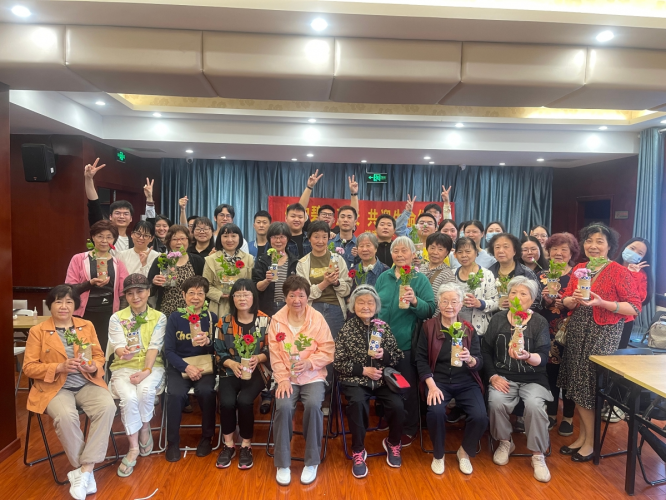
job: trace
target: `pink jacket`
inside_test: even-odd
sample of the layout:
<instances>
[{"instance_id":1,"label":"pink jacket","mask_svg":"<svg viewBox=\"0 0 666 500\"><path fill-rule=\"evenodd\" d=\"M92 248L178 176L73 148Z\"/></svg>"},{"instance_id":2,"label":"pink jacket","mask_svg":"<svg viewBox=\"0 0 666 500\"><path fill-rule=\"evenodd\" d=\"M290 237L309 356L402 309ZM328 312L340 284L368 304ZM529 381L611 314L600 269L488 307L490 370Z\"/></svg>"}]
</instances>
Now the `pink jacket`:
<instances>
[{"instance_id":1,"label":"pink jacket","mask_svg":"<svg viewBox=\"0 0 666 500\"><path fill-rule=\"evenodd\" d=\"M67 272L66 283L72 285L76 285L84 283L91 280L89 261L88 259L89 253L85 252L74 255L71 260ZM123 284L125 279L128 275L125 265L114 256L112 260L115 273L113 303L113 312L118 312L120 303L120 297L122 294ZM85 311L90 292L88 291L81 294L81 302L80 307L73 314L82 317Z\"/></svg>"},{"instance_id":2,"label":"pink jacket","mask_svg":"<svg viewBox=\"0 0 666 500\"><path fill-rule=\"evenodd\" d=\"M306 313L306 320L299 333L302 333L313 340L311 346L300 353L301 360L309 359L312 364L312 370L301 373L294 383L298 385L303 385L316 380L326 380L327 373L326 366L334 361L334 354L335 344L328 326L322 314L308 305ZM294 336L288 324L288 307L285 306L273 316L267 334L269 346L270 360L274 378L277 383L289 379L291 366L288 353L284 350L284 342L293 344ZM278 342L275 337L279 333L284 333L286 339L282 342ZM291 348L296 352L295 347Z\"/></svg>"}]
</instances>

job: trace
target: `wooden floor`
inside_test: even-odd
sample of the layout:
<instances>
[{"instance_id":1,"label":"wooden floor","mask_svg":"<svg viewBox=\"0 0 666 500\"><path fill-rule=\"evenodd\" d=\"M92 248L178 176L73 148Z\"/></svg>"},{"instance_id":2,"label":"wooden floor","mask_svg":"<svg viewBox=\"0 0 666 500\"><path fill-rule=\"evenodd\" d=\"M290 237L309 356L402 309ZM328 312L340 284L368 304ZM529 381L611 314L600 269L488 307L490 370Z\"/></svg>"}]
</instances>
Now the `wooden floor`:
<instances>
[{"instance_id":1,"label":"wooden floor","mask_svg":"<svg viewBox=\"0 0 666 500\"><path fill-rule=\"evenodd\" d=\"M554 453L547 460L553 479L547 485L534 480L529 458L512 458L508 466L500 467L493 464L487 441L483 439L481 453L473 459L474 473L470 476L463 475L458 469L455 455L446 455L446 473L437 477L430 469L432 456L421 451L417 441L410 447L403 450L403 466L399 469L389 468L384 457L368 458L369 475L360 481L351 475L351 462L345 458L340 437L329 440L328 456L319 468L318 477L313 485L303 486L299 481L302 463L295 462L292 468L292 484L287 487L277 486L272 458L267 457L264 447L254 447L254 467L246 472L237 469L237 457L230 468L221 471L215 468L217 451L204 458L198 458L191 452L177 463L167 463L163 453L140 459L132 476L124 479L116 475L116 465L96 473L98 494L88 496L88 500L103 499L123 500L144 498L158 490L152 499L270 499L274 498L295 499L425 499L446 497L453 499L612 499L626 497L624 490L625 456L603 459L599 467L590 463L578 464L558 453L560 446L571 442L573 438L561 438L554 429L551 434ZM47 461L28 468L23 463L23 448L0 465L0 498L5 500L16 499L69 499L68 486L59 486L54 483ZM666 485L654 487L646 486L638 470L636 480L636 499L666 500ZM626 448L626 423L611 424L604 452ZM19 392L17 423L20 439L24 445L27 416L25 409L27 392ZM36 424L31 431L29 461L45 455L40 433ZM652 477L666 475L664 464L646 445L646 462ZM459 425L453 424L447 436L447 449L457 449L462 435ZM197 429L183 429L181 433L181 445L197 446L199 438ZM369 433L365 443L368 452L379 451L384 432ZM45 416L44 420L52 450L61 451L49 417ZM66 458L61 456L55 459L58 471L63 479L70 467ZM255 431L255 441L265 441L268 425L257 425ZM183 423L199 423L198 407L194 404L195 413L184 416ZM302 437L295 435L293 445L295 455L303 452ZM513 435L519 450L524 450L525 435ZM127 440L122 435L117 440L122 454L127 450ZM122 430L118 417L114 429ZM159 413L153 424L159 426Z\"/></svg>"}]
</instances>

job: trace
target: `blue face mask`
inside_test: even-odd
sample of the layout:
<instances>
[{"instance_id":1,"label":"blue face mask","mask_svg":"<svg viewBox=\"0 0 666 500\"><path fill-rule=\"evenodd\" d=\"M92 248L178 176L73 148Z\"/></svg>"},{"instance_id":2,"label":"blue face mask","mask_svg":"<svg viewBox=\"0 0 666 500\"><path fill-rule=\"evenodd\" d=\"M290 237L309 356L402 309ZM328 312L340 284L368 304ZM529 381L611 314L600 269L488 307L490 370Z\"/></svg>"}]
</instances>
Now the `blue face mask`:
<instances>
[{"instance_id":1,"label":"blue face mask","mask_svg":"<svg viewBox=\"0 0 666 500\"><path fill-rule=\"evenodd\" d=\"M462 238L466 235L464 235L464 231L460 231L458 237L458 238Z\"/></svg>"},{"instance_id":2,"label":"blue face mask","mask_svg":"<svg viewBox=\"0 0 666 500\"><path fill-rule=\"evenodd\" d=\"M489 242L490 242L493 237L494 237L496 233L487 233L486 236L486 241Z\"/></svg>"},{"instance_id":3,"label":"blue face mask","mask_svg":"<svg viewBox=\"0 0 666 500\"><path fill-rule=\"evenodd\" d=\"M638 254L632 250L628 248L625 248L622 253L622 257L624 261L630 264L638 264L642 259L642 257Z\"/></svg>"}]
</instances>

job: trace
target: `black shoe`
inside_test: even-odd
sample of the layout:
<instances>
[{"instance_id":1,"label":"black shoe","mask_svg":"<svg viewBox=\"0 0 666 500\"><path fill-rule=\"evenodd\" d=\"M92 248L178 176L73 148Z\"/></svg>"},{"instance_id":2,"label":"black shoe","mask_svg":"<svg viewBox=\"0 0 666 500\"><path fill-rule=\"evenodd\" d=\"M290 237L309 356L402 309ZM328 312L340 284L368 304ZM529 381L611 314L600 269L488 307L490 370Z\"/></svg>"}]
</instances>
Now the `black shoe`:
<instances>
[{"instance_id":1,"label":"black shoe","mask_svg":"<svg viewBox=\"0 0 666 500\"><path fill-rule=\"evenodd\" d=\"M387 453L386 458L387 462L390 467L398 468L401 467L401 444L396 445L392 445L388 442L388 438L385 438L382 443L384 448Z\"/></svg>"},{"instance_id":2,"label":"black shoe","mask_svg":"<svg viewBox=\"0 0 666 500\"><path fill-rule=\"evenodd\" d=\"M553 429L557 424L557 419L549 416L548 418L549 420L549 425L548 429L549 431Z\"/></svg>"},{"instance_id":3,"label":"black shoe","mask_svg":"<svg viewBox=\"0 0 666 500\"><path fill-rule=\"evenodd\" d=\"M253 458L252 451L250 447L241 446L240 449L238 468L241 469L250 469L253 465Z\"/></svg>"},{"instance_id":4,"label":"black shoe","mask_svg":"<svg viewBox=\"0 0 666 500\"><path fill-rule=\"evenodd\" d=\"M261 403L259 411L260 411L260 414L268 414L270 411L272 399L263 399Z\"/></svg>"},{"instance_id":5,"label":"black shoe","mask_svg":"<svg viewBox=\"0 0 666 500\"><path fill-rule=\"evenodd\" d=\"M200 457L204 457L209 455L212 451L212 447L211 438L202 437L197 447L196 452L196 456Z\"/></svg>"},{"instance_id":6,"label":"black shoe","mask_svg":"<svg viewBox=\"0 0 666 500\"><path fill-rule=\"evenodd\" d=\"M230 466L231 460L235 457L236 453L235 447L228 447L224 442L221 447L223 447L217 458L216 467L219 468L226 468Z\"/></svg>"},{"instance_id":7,"label":"black shoe","mask_svg":"<svg viewBox=\"0 0 666 500\"><path fill-rule=\"evenodd\" d=\"M455 423L466 418L466 414L464 413L462 409L456 406L456 407L452 408L448 414L447 417L447 422L450 423Z\"/></svg>"},{"instance_id":8,"label":"black shoe","mask_svg":"<svg viewBox=\"0 0 666 500\"><path fill-rule=\"evenodd\" d=\"M594 457L594 453L590 453L589 455L585 456L580 455L577 451L576 453L575 453L571 456L571 460L575 462L586 462L591 461Z\"/></svg>"},{"instance_id":9,"label":"black shoe","mask_svg":"<svg viewBox=\"0 0 666 500\"><path fill-rule=\"evenodd\" d=\"M567 446L562 446L560 449L560 453L564 455L573 455L577 453L580 448L581 447L575 448L571 448Z\"/></svg>"},{"instance_id":10,"label":"black shoe","mask_svg":"<svg viewBox=\"0 0 666 500\"><path fill-rule=\"evenodd\" d=\"M521 417L517 418L513 426L513 431L516 433L525 433L525 430L524 417Z\"/></svg>"},{"instance_id":11,"label":"black shoe","mask_svg":"<svg viewBox=\"0 0 666 500\"><path fill-rule=\"evenodd\" d=\"M414 441L416 436L412 436L405 434L404 433L401 437L401 444L402 448L404 448L409 447Z\"/></svg>"},{"instance_id":12,"label":"black shoe","mask_svg":"<svg viewBox=\"0 0 666 500\"><path fill-rule=\"evenodd\" d=\"M193 413L193 409L191 405L189 403L183 408L182 413Z\"/></svg>"},{"instance_id":13,"label":"black shoe","mask_svg":"<svg viewBox=\"0 0 666 500\"><path fill-rule=\"evenodd\" d=\"M165 455L167 462L176 462L180 460L181 456L179 446L179 444L168 442Z\"/></svg>"},{"instance_id":14,"label":"black shoe","mask_svg":"<svg viewBox=\"0 0 666 500\"><path fill-rule=\"evenodd\" d=\"M574 430L573 425L573 424L566 421L562 420L559 426L558 430L558 434L565 437L570 436L572 435Z\"/></svg>"}]
</instances>

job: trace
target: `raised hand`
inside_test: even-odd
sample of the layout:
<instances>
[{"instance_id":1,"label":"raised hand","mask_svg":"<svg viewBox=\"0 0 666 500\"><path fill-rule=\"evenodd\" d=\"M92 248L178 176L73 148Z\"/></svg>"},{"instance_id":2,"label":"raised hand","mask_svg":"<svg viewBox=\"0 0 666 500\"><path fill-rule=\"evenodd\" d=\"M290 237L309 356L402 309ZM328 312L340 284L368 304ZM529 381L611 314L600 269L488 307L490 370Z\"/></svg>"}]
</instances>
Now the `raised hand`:
<instances>
[{"instance_id":1,"label":"raised hand","mask_svg":"<svg viewBox=\"0 0 666 500\"><path fill-rule=\"evenodd\" d=\"M351 195L357 195L359 186L357 181L355 180L355 176L353 175L350 177L348 177L349 186Z\"/></svg>"},{"instance_id":2,"label":"raised hand","mask_svg":"<svg viewBox=\"0 0 666 500\"><path fill-rule=\"evenodd\" d=\"M98 157L92 165L88 164L85 166L84 171L84 176L89 179L93 179L97 172L106 166L103 164L98 166L99 159Z\"/></svg>"},{"instance_id":3,"label":"raised hand","mask_svg":"<svg viewBox=\"0 0 666 500\"><path fill-rule=\"evenodd\" d=\"M180 209L182 210L186 209L186 208L188 201L188 197L186 196L181 198L180 198L178 202Z\"/></svg>"},{"instance_id":4,"label":"raised hand","mask_svg":"<svg viewBox=\"0 0 666 500\"><path fill-rule=\"evenodd\" d=\"M448 189L447 190L443 184L442 187L442 191L441 195L442 199L443 202L448 203L450 202L450 193L452 188L450 185Z\"/></svg>"},{"instance_id":5,"label":"raised hand","mask_svg":"<svg viewBox=\"0 0 666 500\"><path fill-rule=\"evenodd\" d=\"M153 192L154 178L153 180L149 180L149 178L146 178L146 183L143 188L145 196L147 201L151 203L153 202Z\"/></svg>"},{"instance_id":6,"label":"raised hand","mask_svg":"<svg viewBox=\"0 0 666 500\"><path fill-rule=\"evenodd\" d=\"M317 169L314 174L310 175L307 182L307 187L311 189L315 188L314 187L318 182L324 174L323 173L318 175L318 169Z\"/></svg>"},{"instance_id":7,"label":"raised hand","mask_svg":"<svg viewBox=\"0 0 666 500\"><path fill-rule=\"evenodd\" d=\"M649 267L649 264L645 262L640 262L637 264L630 264L626 267L632 272L639 272L644 268Z\"/></svg>"},{"instance_id":8,"label":"raised hand","mask_svg":"<svg viewBox=\"0 0 666 500\"><path fill-rule=\"evenodd\" d=\"M140 260L141 266L141 267L145 267L147 263L147 259L149 254L151 250L149 247L146 251L140 252L138 254Z\"/></svg>"},{"instance_id":9,"label":"raised hand","mask_svg":"<svg viewBox=\"0 0 666 500\"><path fill-rule=\"evenodd\" d=\"M413 210L414 203L415 203L417 198L415 195L412 199L408 193L408 199L405 206L405 210L411 213Z\"/></svg>"}]
</instances>

